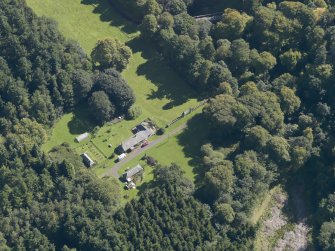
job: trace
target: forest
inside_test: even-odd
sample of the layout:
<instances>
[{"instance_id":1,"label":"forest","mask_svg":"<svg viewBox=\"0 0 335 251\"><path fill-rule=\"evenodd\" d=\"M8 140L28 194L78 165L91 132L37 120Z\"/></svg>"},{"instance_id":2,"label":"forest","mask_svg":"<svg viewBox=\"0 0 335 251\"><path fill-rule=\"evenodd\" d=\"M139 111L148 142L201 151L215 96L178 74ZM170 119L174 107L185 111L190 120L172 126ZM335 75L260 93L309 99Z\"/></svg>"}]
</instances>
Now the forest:
<instances>
[{"instance_id":1,"label":"forest","mask_svg":"<svg viewBox=\"0 0 335 251\"><path fill-rule=\"evenodd\" d=\"M181 169L176 165L165 166L157 165L154 170L154 181L135 199L120 208L120 187L110 178L101 179L81 165L77 155L64 144L57 149L66 153L66 158L44 153L40 148L47 138L47 132L61 115L83 103L87 103L97 124L102 124L117 116L129 113L136 97L121 73L126 67L132 54L130 48L116 39L107 39L98 41L91 54L87 56L76 42L66 40L59 31L55 22L45 17L37 17L23 0L2 0L0 4L0 239L0 250L254 250L254 241L258 226L252 224L248 218L259 201L278 183L285 187L300 186L308 208L308 223L312 229L308 245L313 250L335 250L335 177L334 100L335 18L335 2L331 0L271 1L264 0L230 1L221 4L216 0L115 0L111 4L139 26L143 41L153 41L162 59L167 61L197 92L199 96L210 100L200 115L211 132L201 149L202 175L194 183L184 178ZM211 12L219 13L219 20L196 19L194 15ZM191 120L189 127L196 126Z\"/></svg>"}]
</instances>

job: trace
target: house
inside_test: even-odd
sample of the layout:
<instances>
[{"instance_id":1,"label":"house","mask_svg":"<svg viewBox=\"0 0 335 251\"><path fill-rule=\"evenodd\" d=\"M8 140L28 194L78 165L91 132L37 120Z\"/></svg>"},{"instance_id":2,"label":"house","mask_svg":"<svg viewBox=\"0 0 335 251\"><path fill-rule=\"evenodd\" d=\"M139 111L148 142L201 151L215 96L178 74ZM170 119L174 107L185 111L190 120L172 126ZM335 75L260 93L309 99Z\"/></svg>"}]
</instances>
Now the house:
<instances>
[{"instance_id":1,"label":"house","mask_svg":"<svg viewBox=\"0 0 335 251\"><path fill-rule=\"evenodd\" d=\"M141 131L146 131L149 127L150 129L150 127L149 123L145 122L141 122L143 123L139 124L133 128L132 127L132 132L135 134Z\"/></svg>"},{"instance_id":2,"label":"house","mask_svg":"<svg viewBox=\"0 0 335 251\"><path fill-rule=\"evenodd\" d=\"M83 153L82 155L81 153L81 156L83 159L84 164L88 167L92 167L95 163L88 155L87 153Z\"/></svg>"},{"instance_id":3,"label":"house","mask_svg":"<svg viewBox=\"0 0 335 251\"><path fill-rule=\"evenodd\" d=\"M130 150L132 150L137 146L144 142L145 141L150 137L155 134L155 130L152 128L146 127L142 125L138 128L141 129L137 131L137 133L122 143L119 147L119 152L126 152Z\"/></svg>"},{"instance_id":4,"label":"house","mask_svg":"<svg viewBox=\"0 0 335 251\"><path fill-rule=\"evenodd\" d=\"M138 175L144 171L144 170L138 163L138 165L129 170L122 175L122 178L128 182L131 182L132 181L134 176Z\"/></svg>"},{"instance_id":5,"label":"house","mask_svg":"<svg viewBox=\"0 0 335 251\"><path fill-rule=\"evenodd\" d=\"M87 133L84 133L75 138L75 140L78 144L79 143L84 140L88 138L89 138L89 133L85 132Z\"/></svg>"}]
</instances>

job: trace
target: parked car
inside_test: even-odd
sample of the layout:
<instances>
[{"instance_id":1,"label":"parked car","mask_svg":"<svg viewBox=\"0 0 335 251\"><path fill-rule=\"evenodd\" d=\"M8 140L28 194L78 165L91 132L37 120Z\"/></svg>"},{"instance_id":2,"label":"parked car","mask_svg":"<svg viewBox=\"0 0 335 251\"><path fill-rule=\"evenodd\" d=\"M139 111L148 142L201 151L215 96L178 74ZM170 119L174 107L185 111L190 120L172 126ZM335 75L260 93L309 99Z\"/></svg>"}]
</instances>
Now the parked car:
<instances>
[{"instance_id":1,"label":"parked car","mask_svg":"<svg viewBox=\"0 0 335 251\"><path fill-rule=\"evenodd\" d=\"M141 145L141 148L143 148L149 145L149 143L150 142L146 141Z\"/></svg>"}]
</instances>

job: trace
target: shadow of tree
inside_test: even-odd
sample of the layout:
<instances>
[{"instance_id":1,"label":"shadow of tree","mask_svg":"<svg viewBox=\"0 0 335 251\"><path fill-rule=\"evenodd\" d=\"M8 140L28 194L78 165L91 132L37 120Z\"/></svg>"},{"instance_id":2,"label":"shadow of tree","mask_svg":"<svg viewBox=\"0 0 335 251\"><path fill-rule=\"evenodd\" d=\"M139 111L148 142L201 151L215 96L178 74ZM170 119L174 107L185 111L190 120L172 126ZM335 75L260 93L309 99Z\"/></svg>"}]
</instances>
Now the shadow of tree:
<instances>
[{"instance_id":1,"label":"shadow of tree","mask_svg":"<svg viewBox=\"0 0 335 251\"><path fill-rule=\"evenodd\" d=\"M93 121L91 117L91 115L87 106L83 105L79 105L74 111L74 115L71 121L68 122L68 127L70 131L71 134L81 134L83 133L92 131L93 129L96 125Z\"/></svg>"},{"instance_id":2,"label":"shadow of tree","mask_svg":"<svg viewBox=\"0 0 335 251\"><path fill-rule=\"evenodd\" d=\"M179 144L183 146L183 150L186 157L191 158L189 165L193 167L193 173L196 174L196 183L202 180L200 180L204 175L206 171L202 161L201 146L207 142L208 136L210 132L210 129L207 122L202 114L198 114L191 119L188 123L188 127L178 136L178 140Z\"/></svg>"},{"instance_id":3,"label":"shadow of tree","mask_svg":"<svg viewBox=\"0 0 335 251\"><path fill-rule=\"evenodd\" d=\"M163 109L167 110L184 103L189 99L197 97L196 92L187 85L161 58L154 48L154 44L147 41L143 41L138 35L134 38L126 43L132 50L135 53L140 52L142 57L147 60L144 64L140 65L137 70L137 74L144 76L151 81L158 87L157 90L153 90L147 97L149 99L159 99L166 98L172 101L163 107ZM110 22L110 25L117 27L127 34L132 34L138 32L138 27L120 14L115 9L112 2L108 0L81 0L81 3L85 5L90 5L94 6L94 13L99 14L102 22Z\"/></svg>"},{"instance_id":4,"label":"shadow of tree","mask_svg":"<svg viewBox=\"0 0 335 251\"><path fill-rule=\"evenodd\" d=\"M81 3L85 5L93 5L94 9L93 13L100 14L100 20L104 22L110 22L110 25L118 27L124 32L129 34L137 32L137 28L135 24L131 23L129 20L124 18L121 14L117 12L110 1L106 0L82 0Z\"/></svg>"},{"instance_id":5,"label":"shadow of tree","mask_svg":"<svg viewBox=\"0 0 335 251\"><path fill-rule=\"evenodd\" d=\"M157 86L157 90L153 90L147 97L149 99L161 99L166 98L171 100L171 102L165 105L163 109L167 110L180 105L184 103L190 99L194 98L198 96L196 92L177 75L174 70L170 68L158 53L153 49L154 45L147 41L143 41L139 36L127 43L134 53L138 52L142 52L142 57L146 59L147 61L139 66L137 70L137 74L144 76Z\"/></svg>"}]
</instances>

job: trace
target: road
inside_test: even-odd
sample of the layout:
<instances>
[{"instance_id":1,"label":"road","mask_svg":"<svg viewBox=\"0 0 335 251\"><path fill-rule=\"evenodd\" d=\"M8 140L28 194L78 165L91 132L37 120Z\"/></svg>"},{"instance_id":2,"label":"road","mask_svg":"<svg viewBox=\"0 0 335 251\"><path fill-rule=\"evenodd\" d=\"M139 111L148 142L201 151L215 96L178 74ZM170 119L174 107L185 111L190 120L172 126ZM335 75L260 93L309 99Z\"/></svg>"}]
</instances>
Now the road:
<instances>
[{"instance_id":1,"label":"road","mask_svg":"<svg viewBox=\"0 0 335 251\"><path fill-rule=\"evenodd\" d=\"M135 149L130 153L128 154L126 158L117 163L110 169L106 171L103 175L104 176L112 176L116 178L119 178L118 170L127 163L135 158L139 155L153 147L162 142L169 137L178 134L182 131L187 127L187 123L185 123L180 126L170 132L169 132L165 134L153 141L149 143L146 147L142 148L140 147Z\"/></svg>"}]
</instances>

